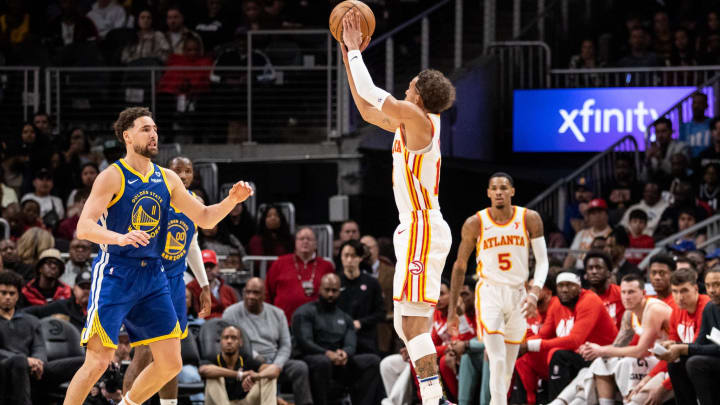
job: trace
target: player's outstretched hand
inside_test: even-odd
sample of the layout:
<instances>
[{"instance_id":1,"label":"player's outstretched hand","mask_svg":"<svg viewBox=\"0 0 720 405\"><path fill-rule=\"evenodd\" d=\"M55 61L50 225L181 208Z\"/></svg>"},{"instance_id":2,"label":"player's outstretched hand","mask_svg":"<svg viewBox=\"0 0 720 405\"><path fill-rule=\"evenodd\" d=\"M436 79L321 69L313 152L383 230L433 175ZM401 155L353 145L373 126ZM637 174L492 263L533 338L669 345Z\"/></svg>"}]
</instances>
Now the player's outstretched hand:
<instances>
[{"instance_id":1,"label":"player's outstretched hand","mask_svg":"<svg viewBox=\"0 0 720 405\"><path fill-rule=\"evenodd\" d=\"M211 292L208 285L202 288L202 290L199 299L200 301L201 309L198 314L198 317L205 319L210 315L211 311Z\"/></svg>"},{"instance_id":2,"label":"player's outstretched hand","mask_svg":"<svg viewBox=\"0 0 720 405\"><path fill-rule=\"evenodd\" d=\"M339 46L342 53L343 58L343 62L346 64L348 63L348 59L347 55L348 51L347 46L340 42ZM371 40L371 37L365 37L359 49L361 52L365 50L368 47Z\"/></svg>"},{"instance_id":3,"label":"player's outstretched hand","mask_svg":"<svg viewBox=\"0 0 720 405\"><path fill-rule=\"evenodd\" d=\"M119 246L124 246L131 245L136 248L142 246L146 246L149 244L150 236L146 232L138 230L134 230L119 236L116 244Z\"/></svg>"},{"instance_id":4,"label":"player's outstretched hand","mask_svg":"<svg viewBox=\"0 0 720 405\"><path fill-rule=\"evenodd\" d=\"M363 42L362 33L360 26L360 19L358 13L352 10L344 16L342 23L343 25L343 43L347 46L348 50L358 50Z\"/></svg>"},{"instance_id":5,"label":"player's outstretched hand","mask_svg":"<svg viewBox=\"0 0 720 405\"><path fill-rule=\"evenodd\" d=\"M459 318L456 312L454 311L448 311L447 328L448 331L452 337L457 337L459 334Z\"/></svg>"},{"instance_id":6,"label":"player's outstretched hand","mask_svg":"<svg viewBox=\"0 0 720 405\"><path fill-rule=\"evenodd\" d=\"M246 181L240 181L235 183L229 192L228 198L232 200L237 204L241 203L254 194L254 190L252 188Z\"/></svg>"}]
</instances>

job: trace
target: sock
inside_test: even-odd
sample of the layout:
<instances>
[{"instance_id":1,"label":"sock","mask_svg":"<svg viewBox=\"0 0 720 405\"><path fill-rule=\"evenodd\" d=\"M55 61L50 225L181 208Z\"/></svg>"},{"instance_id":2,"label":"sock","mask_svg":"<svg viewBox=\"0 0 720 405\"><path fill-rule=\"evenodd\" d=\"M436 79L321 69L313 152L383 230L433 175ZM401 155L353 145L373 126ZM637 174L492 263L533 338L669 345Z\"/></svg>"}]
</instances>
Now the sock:
<instances>
[{"instance_id":1,"label":"sock","mask_svg":"<svg viewBox=\"0 0 720 405\"><path fill-rule=\"evenodd\" d=\"M598 400L599 405L615 405L615 401L614 399L600 398Z\"/></svg>"},{"instance_id":2,"label":"sock","mask_svg":"<svg viewBox=\"0 0 720 405\"><path fill-rule=\"evenodd\" d=\"M428 377L424 378L418 378L422 400L422 405L438 405L439 401L443 397L443 392L438 375Z\"/></svg>"},{"instance_id":3,"label":"sock","mask_svg":"<svg viewBox=\"0 0 720 405\"><path fill-rule=\"evenodd\" d=\"M129 399L129 393L127 393L118 405L140 405L134 402Z\"/></svg>"},{"instance_id":4,"label":"sock","mask_svg":"<svg viewBox=\"0 0 720 405\"><path fill-rule=\"evenodd\" d=\"M177 405L177 399L160 399L160 405Z\"/></svg>"}]
</instances>

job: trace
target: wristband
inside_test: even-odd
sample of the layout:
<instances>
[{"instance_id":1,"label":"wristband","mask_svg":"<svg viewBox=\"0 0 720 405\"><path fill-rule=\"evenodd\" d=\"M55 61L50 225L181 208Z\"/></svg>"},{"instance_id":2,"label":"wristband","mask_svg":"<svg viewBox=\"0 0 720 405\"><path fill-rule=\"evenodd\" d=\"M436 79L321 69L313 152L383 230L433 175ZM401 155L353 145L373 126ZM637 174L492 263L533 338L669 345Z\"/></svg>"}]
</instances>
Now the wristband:
<instances>
[{"instance_id":1,"label":"wristband","mask_svg":"<svg viewBox=\"0 0 720 405\"><path fill-rule=\"evenodd\" d=\"M541 339L535 339L531 340L527 340L527 348L529 352L539 352L541 347Z\"/></svg>"},{"instance_id":2,"label":"wristband","mask_svg":"<svg viewBox=\"0 0 720 405\"><path fill-rule=\"evenodd\" d=\"M242 378L243 374L244 374L242 369L241 369L239 370L238 370L236 379L238 380L242 380Z\"/></svg>"}]
</instances>

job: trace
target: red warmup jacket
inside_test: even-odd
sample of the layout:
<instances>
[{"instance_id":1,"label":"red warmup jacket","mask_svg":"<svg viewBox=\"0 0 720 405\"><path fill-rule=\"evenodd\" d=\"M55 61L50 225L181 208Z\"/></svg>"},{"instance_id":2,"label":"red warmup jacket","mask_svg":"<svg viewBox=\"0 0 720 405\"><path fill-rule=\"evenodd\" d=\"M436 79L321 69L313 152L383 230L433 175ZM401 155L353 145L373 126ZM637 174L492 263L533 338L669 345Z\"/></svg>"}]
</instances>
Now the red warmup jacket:
<instances>
[{"instance_id":1,"label":"red warmup jacket","mask_svg":"<svg viewBox=\"0 0 720 405\"><path fill-rule=\"evenodd\" d=\"M238 298L233 288L225 284L223 279L219 278L221 284L219 288L219 299L212 294L211 295L211 312L208 318L221 318L225 308L239 301ZM199 300L200 294L202 290L197 280L194 280L187 285L193 296L192 303L194 309L197 313L202 309Z\"/></svg>"},{"instance_id":2,"label":"red warmup jacket","mask_svg":"<svg viewBox=\"0 0 720 405\"><path fill-rule=\"evenodd\" d=\"M622 303L621 298L620 287L615 284L611 284L602 295L598 294L610 316L614 321L619 331L622 319L625 309Z\"/></svg>"},{"instance_id":3,"label":"red warmup jacket","mask_svg":"<svg viewBox=\"0 0 720 405\"><path fill-rule=\"evenodd\" d=\"M542 339L540 350L544 351L553 349L574 351L581 345L588 341L601 345L607 345L612 343L617 333L617 327L605 308L602 301L594 292L582 289L578 300L573 310L565 306L555 297L551 303L544 323L537 336Z\"/></svg>"},{"instance_id":4,"label":"red warmup jacket","mask_svg":"<svg viewBox=\"0 0 720 405\"><path fill-rule=\"evenodd\" d=\"M444 355L447 348L452 339L447 327L447 314L439 310L435 310L433 316L433 323L431 333L431 337L436 347L437 357L439 359ZM469 317L466 315L459 319L458 332L457 340L463 341L471 339L476 336L476 329L474 317Z\"/></svg>"},{"instance_id":5,"label":"red warmup jacket","mask_svg":"<svg viewBox=\"0 0 720 405\"><path fill-rule=\"evenodd\" d=\"M32 306L39 305L44 305L50 302L58 300L70 298L72 293L71 287L66 284L59 281L55 291L51 300L46 299L37 287L37 278L32 278L22 289L22 293L28 304Z\"/></svg>"},{"instance_id":6,"label":"red warmup jacket","mask_svg":"<svg viewBox=\"0 0 720 405\"><path fill-rule=\"evenodd\" d=\"M702 314L706 305L710 300L709 296L700 293L694 314L690 315L687 310L684 310L674 307L670 319L670 329L668 339L672 341L688 344L694 342L698 335L701 327ZM651 371L649 375L654 376L662 372L667 371L667 361L660 361ZM664 388L669 391L673 390L670 378L666 378L663 382Z\"/></svg>"}]
</instances>

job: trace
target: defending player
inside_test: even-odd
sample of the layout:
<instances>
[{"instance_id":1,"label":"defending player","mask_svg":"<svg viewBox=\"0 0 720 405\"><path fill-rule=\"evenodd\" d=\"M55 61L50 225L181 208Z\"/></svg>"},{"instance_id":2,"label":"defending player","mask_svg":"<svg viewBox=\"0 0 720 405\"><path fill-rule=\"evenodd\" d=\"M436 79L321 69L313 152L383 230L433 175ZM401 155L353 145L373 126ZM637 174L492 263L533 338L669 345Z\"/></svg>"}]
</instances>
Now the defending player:
<instances>
[{"instance_id":1,"label":"defending player","mask_svg":"<svg viewBox=\"0 0 720 405\"><path fill-rule=\"evenodd\" d=\"M485 345L490 365L490 379L491 405L507 404L508 389L519 350L519 344L523 342L527 328L525 318L535 316L538 297L547 277L548 267L547 249L543 234L542 220L537 212L521 207L512 205L511 200L515 192L512 177L505 173L495 173L490 178L487 194L491 201L491 206L466 219L462 229L462 239L452 273L448 327L455 331L458 323L455 308L466 272L467 262L474 247L476 251L478 280L476 290L476 313L479 333ZM536 263L532 287L527 295L524 285L529 275L528 256L531 245Z\"/></svg>"},{"instance_id":2,"label":"defending player","mask_svg":"<svg viewBox=\"0 0 720 405\"><path fill-rule=\"evenodd\" d=\"M165 275L168 280L168 287L182 333L181 340L187 336L187 324L186 289L183 277L185 270L189 266L202 288L200 299L202 308L197 317L204 318L210 314L211 304L211 294L197 239L197 227L185 214L174 208L171 203L169 211L167 236L162 255L162 263ZM123 392L128 392L139 373L149 365L153 359L151 351L147 345L136 346L132 360L124 376L123 385ZM192 161L186 157L174 157L169 164L169 168L179 176L186 189L191 185L194 173ZM159 390L160 405L177 405L178 386L177 375ZM191 195L196 195L188 190Z\"/></svg>"},{"instance_id":3,"label":"defending player","mask_svg":"<svg viewBox=\"0 0 720 405\"><path fill-rule=\"evenodd\" d=\"M438 375L437 356L430 332L434 308L439 296L441 275L451 243L451 233L439 210L438 191L441 156L439 143L440 131L440 113L453 105L455 90L451 82L440 72L433 70L423 70L411 81L404 100L398 100L384 90L375 87L359 52L369 44L369 38L363 40L358 15L352 10L343 20L343 56L354 101L365 120L395 134L392 150L393 162L393 189L401 223L394 234L395 253L398 259L394 275L393 296L395 303L394 327L405 344L418 376L423 405L437 405L442 397L442 388Z\"/></svg>"},{"instance_id":4,"label":"defending player","mask_svg":"<svg viewBox=\"0 0 720 405\"><path fill-rule=\"evenodd\" d=\"M114 125L115 134L126 147L126 156L105 169L97 178L82 212L77 227L77 237L97 243L102 247L93 264L93 277L86 324L81 336L81 343L87 346L85 362L72 379L63 404L80 405L108 366L117 347L119 327L124 323L133 346L148 344L155 360L139 374L131 389L124 397L120 404L133 405L141 403L148 399L180 371L182 364L179 341L182 331L169 293L167 277L163 273L161 259L166 240L170 203L183 212L200 227L211 228L232 210L235 205L252 195L252 189L244 182L236 183L222 202L206 207L188 193L177 174L153 164L150 159L159 153L157 129L148 108L134 107L123 110Z\"/></svg>"}]
</instances>

